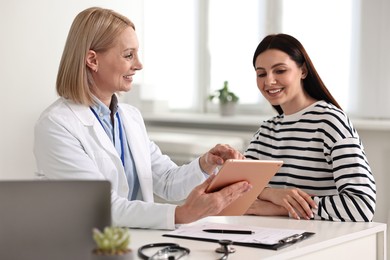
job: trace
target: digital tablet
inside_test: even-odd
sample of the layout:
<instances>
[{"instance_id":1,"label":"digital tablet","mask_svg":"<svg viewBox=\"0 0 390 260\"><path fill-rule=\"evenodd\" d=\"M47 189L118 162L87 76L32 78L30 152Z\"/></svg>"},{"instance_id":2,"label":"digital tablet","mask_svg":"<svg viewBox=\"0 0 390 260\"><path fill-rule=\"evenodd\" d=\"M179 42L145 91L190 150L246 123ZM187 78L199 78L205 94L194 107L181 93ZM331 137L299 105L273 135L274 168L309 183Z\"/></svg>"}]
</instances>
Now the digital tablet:
<instances>
[{"instance_id":1,"label":"digital tablet","mask_svg":"<svg viewBox=\"0 0 390 260\"><path fill-rule=\"evenodd\" d=\"M217 215L224 216L234 216L243 215L261 192L267 185L270 180L276 173L282 165L284 161L270 160L235 160L231 159L225 161L225 162L206 190L207 193L217 191L231 184L242 181L248 181L254 188L240 197L224 209Z\"/></svg>"}]
</instances>

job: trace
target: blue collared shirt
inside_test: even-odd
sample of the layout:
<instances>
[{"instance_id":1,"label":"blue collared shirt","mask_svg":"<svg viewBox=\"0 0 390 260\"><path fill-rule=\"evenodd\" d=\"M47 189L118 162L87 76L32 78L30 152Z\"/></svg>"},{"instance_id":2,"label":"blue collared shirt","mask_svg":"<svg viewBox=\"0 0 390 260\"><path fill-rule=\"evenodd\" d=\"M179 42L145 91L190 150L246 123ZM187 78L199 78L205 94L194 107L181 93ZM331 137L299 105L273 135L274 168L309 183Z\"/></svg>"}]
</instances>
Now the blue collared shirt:
<instances>
[{"instance_id":1,"label":"blue collared shirt","mask_svg":"<svg viewBox=\"0 0 390 260\"><path fill-rule=\"evenodd\" d=\"M129 192L128 197L129 200L142 200L142 195L140 191L140 186L139 181L132 154L130 147L128 143L124 128L119 116L118 109L118 100L115 94L112 97L111 103L109 108L98 99L94 96L95 105L91 106L92 110L110 139L118 153L119 157L121 157L129 188Z\"/></svg>"}]
</instances>

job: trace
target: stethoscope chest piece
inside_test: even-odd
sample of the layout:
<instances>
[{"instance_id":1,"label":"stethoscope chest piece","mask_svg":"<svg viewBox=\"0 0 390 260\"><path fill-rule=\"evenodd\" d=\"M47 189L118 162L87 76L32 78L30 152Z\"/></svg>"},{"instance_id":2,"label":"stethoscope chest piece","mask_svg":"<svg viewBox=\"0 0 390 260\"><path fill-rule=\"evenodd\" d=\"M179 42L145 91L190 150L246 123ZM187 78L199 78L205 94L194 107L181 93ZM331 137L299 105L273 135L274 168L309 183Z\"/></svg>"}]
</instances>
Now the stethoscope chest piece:
<instances>
[{"instance_id":1,"label":"stethoscope chest piece","mask_svg":"<svg viewBox=\"0 0 390 260\"><path fill-rule=\"evenodd\" d=\"M215 250L217 253L228 254L234 253L236 250L233 248L229 246L233 244L233 241L229 240L219 240L218 242L221 246Z\"/></svg>"},{"instance_id":2,"label":"stethoscope chest piece","mask_svg":"<svg viewBox=\"0 0 390 260\"><path fill-rule=\"evenodd\" d=\"M174 260L179 259L189 254L190 253L190 249L183 247L182 247L175 243L151 243L140 247L138 250L138 255L141 259L150 260L163 260L161 259ZM149 256L144 252L148 250L149 249L155 249L153 251L158 250L153 255Z\"/></svg>"}]
</instances>

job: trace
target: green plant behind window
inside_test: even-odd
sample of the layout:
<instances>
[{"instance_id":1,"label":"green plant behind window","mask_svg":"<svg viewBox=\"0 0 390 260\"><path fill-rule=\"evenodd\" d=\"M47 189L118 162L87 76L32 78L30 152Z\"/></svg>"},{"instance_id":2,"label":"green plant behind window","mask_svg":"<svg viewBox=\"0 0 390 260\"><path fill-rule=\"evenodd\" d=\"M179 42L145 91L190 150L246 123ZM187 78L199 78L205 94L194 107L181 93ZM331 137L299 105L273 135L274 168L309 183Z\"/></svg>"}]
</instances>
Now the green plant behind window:
<instances>
[{"instance_id":1,"label":"green plant behind window","mask_svg":"<svg viewBox=\"0 0 390 260\"><path fill-rule=\"evenodd\" d=\"M208 96L208 100L211 101L215 100L213 99L218 99L221 104L225 104L231 102L235 103L238 102L239 98L237 95L230 91L228 85L228 81L224 81L224 84L222 88L217 90L216 90L215 94L212 94Z\"/></svg>"}]
</instances>

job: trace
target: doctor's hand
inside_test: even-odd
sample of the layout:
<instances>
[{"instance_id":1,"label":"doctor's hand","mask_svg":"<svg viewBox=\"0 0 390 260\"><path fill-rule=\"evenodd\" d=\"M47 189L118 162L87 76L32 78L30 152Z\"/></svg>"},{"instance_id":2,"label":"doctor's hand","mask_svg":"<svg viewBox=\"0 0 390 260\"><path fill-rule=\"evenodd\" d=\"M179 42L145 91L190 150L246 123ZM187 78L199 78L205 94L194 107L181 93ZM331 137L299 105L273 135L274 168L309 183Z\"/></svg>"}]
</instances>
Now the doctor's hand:
<instances>
[{"instance_id":1,"label":"doctor's hand","mask_svg":"<svg viewBox=\"0 0 390 260\"><path fill-rule=\"evenodd\" d=\"M217 215L219 213L226 207L245 193L249 191L253 187L247 181L243 181L232 184L216 192L206 193L206 189L212 180L216 175L212 175L204 182L193 189L187 198L184 204L176 207L175 216L175 224L180 224L189 223L200 219L209 216Z\"/></svg>"},{"instance_id":2,"label":"doctor's hand","mask_svg":"<svg viewBox=\"0 0 390 260\"><path fill-rule=\"evenodd\" d=\"M307 219L313 218L313 213L311 209L313 208L317 208L316 204L309 194L297 188L285 189L269 188L265 188L258 198L261 200L269 201L276 205L280 206L284 208L288 211L289 216L294 217L292 218L298 219L302 218Z\"/></svg>"},{"instance_id":3,"label":"doctor's hand","mask_svg":"<svg viewBox=\"0 0 390 260\"><path fill-rule=\"evenodd\" d=\"M199 161L201 169L205 172L209 174L212 174L216 167L221 165L228 159L245 159L245 157L237 150L226 144L217 144L216 146L200 157Z\"/></svg>"}]
</instances>

